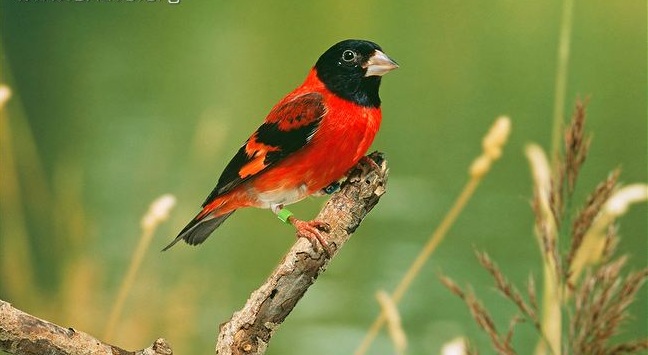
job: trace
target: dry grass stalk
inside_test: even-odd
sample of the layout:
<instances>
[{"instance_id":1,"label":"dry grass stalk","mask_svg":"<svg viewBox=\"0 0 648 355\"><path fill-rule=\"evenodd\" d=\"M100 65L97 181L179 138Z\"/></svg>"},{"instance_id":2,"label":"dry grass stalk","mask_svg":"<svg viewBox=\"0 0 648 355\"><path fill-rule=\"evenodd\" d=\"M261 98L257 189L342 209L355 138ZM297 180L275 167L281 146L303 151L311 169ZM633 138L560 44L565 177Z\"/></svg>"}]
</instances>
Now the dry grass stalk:
<instances>
[{"instance_id":1,"label":"dry grass stalk","mask_svg":"<svg viewBox=\"0 0 648 355\"><path fill-rule=\"evenodd\" d=\"M534 185L533 209L535 217L535 231L542 257L544 274L542 316L539 320L535 279L530 275L527 285L528 302L488 256L482 252L475 252L481 264L491 274L498 290L516 305L523 316L533 322L540 336L536 354L605 354L636 353L648 349L648 339L633 340L620 344L611 344L628 317L628 308L634 301L638 291L648 278L648 268L624 276L622 272L627 256L613 257L619 240L616 224L617 219L625 213L631 204L648 200L648 184L634 184L618 188L619 170L614 171L597 186L577 213L572 212L572 196L591 141L584 129L586 104L578 101L570 125L565 131L563 157L557 155L553 173L542 149L534 144L526 146L526 154L530 164ZM499 353L514 351L510 345L515 327L520 321L519 317L513 318L505 336L499 336L490 316L483 305L477 300L472 292L465 292L447 277L440 277L443 284L464 300L478 325L489 334L494 349ZM561 252L560 243L564 239L570 246L565 252ZM560 226L571 225L571 232ZM563 332L563 323L567 324L567 331ZM569 221L565 221L567 216L575 216ZM586 276L579 279L580 273Z\"/></svg>"},{"instance_id":2,"label":"dry grass stalk","mask_svg":"<svg viewBox=\"0 0 648 355\"><path fill-rule=\"evenodd\" d=\"M568 127L564 135L564 162L566 174L566 186L563 180L562 185L566 187L567 196L571 196L574 191L578 175L587 155L591 141L591 136L585 134L585 122L586 116L585 112L587 101L577 100L575 110L572 116L571 124Z\"/></svg>"},{"instance_id":3,"label":"dry grass stalk","mask_svg":"<svg viewBox=\"0 0 648 355\"><path fill-rule=\"evenodd\" d=\"M535 283L535 279L531 273L530 273L528 278L527 287L527 292L530 304L532 309L536 312L538 311L537 293L536 290Z\"/></svg>"},{"instance_id":4,"label":"dry grass stalk","mask_svg":"<svg viewBox=\"0 0 648 355\"><path fill-rule=\"evenodd\" d=\"M20 299L29 304L37 304L40 296L39 291L35 286L34 256L29 241L27 222L24 210L24 200L22 183L19 172L19 162L21 158L18 154L16 142L20 142L20 137L16 136L13 125L4 108L12 95L11 89L4 84L0 84L0 170L2 178L0 182L0 217L2 221L0 225L0 234L13 237L0 239L0 276L3 283L2 288L6 295L14 299Z\"/></svg>"},{"instance_id":5,"label":"dry grass stalk","mask_svg":"<svg viewBox=\"0 0 648 355\"><path fill-rule=\"evenodd\" d=\"M545 263L551 272L552 276L555 280L554 284L559 287L561 283L560 277L563 273L562 261L559 255L558 244L556 238L551 239L546 235L541 235L541 239L543 247L543 255L545 259Z\"/></svg>"},{"instance_id":6,"label":"dry grass stalk","mask_svg":"<svg viewBox=\"0 0 648 355\"><path fill-rule=\"evenodd\" d=\"M616 169L609 175L607 179L599 184L588 198L584 206L572 223L571 245L564 264L571 265L573 259L581 245L585 235L592 225L597 216L614 191L621 170Z\"/></svg>"},{"instance_id":7,"label":"dry grass stalk","mask_svg":"<svg viewBox=\"0 0 648 355\"><path fill-rule=\"evenodd\" d=\"M626 256L619 258L600 267L594 272L590 272L584 277L578 290L575 295L573 316L569 328L570 346L574 354L615 354L620 352L631 353L641 351L641 344L645 344L646 340L634 341L616 345L610 345L613 336L619 333L620 328L628 317L627 309L634 300L638 290L648 278L648 268L630 274L624 279L620 273L627 260Z\"/></svg>"},{"instance_id":8,"label":"dry grass stalk","mask_svg":"<svg viewBox=\"0 0 648 355\"><path fill-rule=\"evenodd\" d=\"M397 304L402 298L429 258L443 240L467 203L473 195L482 180L489 171L493 163L500 158L511 131L511 121L509 117L502 116L497 118L485 136L482 141L482 154L475 159L469 169L469 179L454 203L441 222L429 238L391 295L391 299ZM369 328L365 337L354 353L356 355L366 354L371 344L386 321L386 317L382 311Z\"/></svg>"},{"instance_id":9,"label":"dry grass stalk","mask_svg":"<svg viewBox=\"0 0 648 355\"><path fill-rule=\"evenodd\" d=\"M447 288L454 294L464 300L466 296L463 290L450 278L444 275L440 274L438 276L443 285Z\"/></svg>"},{"instance_id":10,"label":"dry grass stalk","mask_svg":"<svg viewBox=\"0 0 648 355\"><path fill-rule=\"evenodd\" d=\"M541 332L543 341L539 343L536 353L541 354L547 353L544 347L548 346L552 353L559 354L561 346L562 314L561 310L562 298L562 285L561 281L562 269L557 247L559 231L559 221L561 217L557 212L554 206L556 200L555 193L555 185L546 155L540 147L534 144L526 146L526 154L530 164L534 185L534 195L532 206L535 217L535 233L538 239L540 249L543 262L543 298Z\"/></svg>"},{"instance_id":11,"label":"dry grass stalk","mask_svg":"<svg viewBox=\"0 0 648 355\"><path fill-rule=\"evenodd\" d=\"M626 213L629 208L632 204L648 200L648 184L642 184L638 183L625 186L618 189L610 196L601 209L591 226L586 232L580 247L577 249L569 266L569 284L576 284L581 273L586 268L600 263L604 255L608 239L609 227L614 224L619 217Z\"/></svg>"},{"instance_id":12,"label":"dry grass stalk","mask_svg":"<svg viewBox=\"0 0 648 355\"><path fill-rule=\"evenodd\" d=\"M525 302L520 292L503 274L499 268L490 258L485 252L480 252L476 251L475 253L480 263L491 275L495 279L496 288L508 299L513 302L526 317L533 322L534 325L539 331L540 327L540 323L534 308Z\"/></svg>"},{"instance_id":13,"label":"dry grass stalk","mask_svg":"<svg viewBox=\"0 0 648 355\"><path fill-rule=\"evenodd\" d=\"M513 333L514 335L515 328L518 324L524 322L525 318L519 315L515 315L510 321L507 333L505 339L505 343L510 344L512 343Z\"/></svg>"},{"instance_id":14,"label":"dry grass stalk","mask_svg":"<svg viewBox=\"0 0 648 355\"><path fill-rule=\"evenodd\" d=\"M390 336L394 345L395 354L405 354L407 346L407 340L406 335L402 326L400 314L396 305L386 291L380 290L382 291L377 292L376 297L380 305L383 312L387 318L387 323Z\"/></svg>"},{"instance_id":15,"label":"dry grass stalk","mask_svg":"<svg viewBox=\"0 0 648 355\"><path fill-rule=\"evenodd\" d=\"M498 332L492 317L488 311L483 305L479 299L478 300L471 290L466 296L465 301L476 323L489 335L493 348L500 354L515 354L511 343L506 340L507 337L501 338Z\"/></svg>"},{"instance_id":16,"label":"dry grass stalk","mask_svg":"<svg viewBox=\"0 0 648 355\"><path fill-rule=\"evenodd\" d=\"M561 217L552 206L556 200L554 196L555 186L551 177L552 175L546 155L540 147L534 144L530 144L526 148L525 152L530 164L534 185L534 198L532 204L535 217L535 233L537 237L543 260L543 298L541 332L543 341L539 343L537 353L546 353L544 348L548 342L551 352L558 354L561 347L562 312L560 308L562 303L562 285L561 281L562 269L557 247L559 231L559 221Z\"/></svg>"},{"instance_id":17,"label":"dry grass stalk","mask_svg":"<svg viewBox=\"0 0 648 355\"><path fill-rule=\"evenodd\" d=\"M556 222L559 226L564 218L565 208L572 196L575 189L577 179L582 166L585 161L591 141L591 136L585 134L586 107L587 103L580 100L578 100L570 123L563 136L563 156L557 155L554 159L554 174L552 175L550 205Z\"/></svg>"},{"instance_id":18,"label":"dry grass stalk","mask_svg":"<svg viewBox=\"0 0 648 355\"><path fill-rule=\"evenodd\" d=\"M535 229L540 245L543 257L548 268L545 272L545 275L550 272L560 276L561 264L557 255L558 252L556 246L558 235L558 220L551 206L552 202L552 192L553 188L549 163L542 149L535 144L531 144L526 147L525 153L530 163L534 184L534 195L532 206L535 217Z\"/></svg>"},{"instance_id":19,"label":"dry grass stalk","mask_svg":"<svg viewBox=\"0 0 648 355\"><path fill-rule=\"evenodd\" d=\"M562 187L562 183L565 179L566 171L565 173L565 168L559 156L555 160L557 165L554 166L553 173L550 184L551 184L549 202L549 207L552 215L557 226L560 227L563 217L565 201L563 200Z\"/></svg>"},{"instance_id":20,"label":"dry grass stalk","mask_svg":"<svg viewBox=\"0 0 648 355\"><path fill-rule=\"evenodd\" d=\"M619 241L618 230L618 226L615 224L611 224L608 228L605 237L605 241L603 250L603 254L601 260L602 262L606 262L610 260L616 250Z\"/></svg>"},{"instance_id":21,"label":"dry grass stalk","mask_svg":"<svg viewBox=\"0 0 648 355\"><path fill-rule=\"evenodd\" d=\"M617 345L609 349L609 354L630 354L639 353L643 351L648 350L648 339L644 340L632 341Z\"/></svg>"},{"instance_id":22,"label":"dry grass stalk","mask_svg":"<svg viewBox=\"0 0 648 355\"><path fill-rule=\"evenodd\" d=\"M519 322L517 315L511 320L508 332L502 336L498 333L494 320L486 308L476 296L472 290L466 291L462 290L451 278L443 275L439 275L440 281L454 294L458 296L464 301L477 325L489 335L493 348L500 354L516 354L511 344L513 333L513 329Z\"/></svg>"},{"instance_id":23,"label":"dry grass stalk","mask_svg":"<svg viewBox=\"0 0 648 355\"><path fill-rule=\"evenodd\" d=\"M565 0L563 4L560 29L559 42L557 56L557 65L554 94L555 92L553 113L552 132L552 137L551 152L556 157L559 150L560 139L563 121L567 82L567 77L570 49L572 26L574 4L574 0Z\"/></svg>"},{"instance_id":24,"label":"dry grass stalk","mask_svg":"<svg viewBox=\"0 0 648 355\"><path fill-rule=\"evenodd\" d=\"M175 204L175 196L168 194L161 196L152 202L147 213L142 217L141 224L142 232L137 246L134 252L127 272L123 279L105 327L103 339L107 341L111 340L122 312L127 297L135 281L135 278L143 260L145 254L148 249L155 231L160 223L167 219L170 211Z\"/></svg>"}]
</instances>

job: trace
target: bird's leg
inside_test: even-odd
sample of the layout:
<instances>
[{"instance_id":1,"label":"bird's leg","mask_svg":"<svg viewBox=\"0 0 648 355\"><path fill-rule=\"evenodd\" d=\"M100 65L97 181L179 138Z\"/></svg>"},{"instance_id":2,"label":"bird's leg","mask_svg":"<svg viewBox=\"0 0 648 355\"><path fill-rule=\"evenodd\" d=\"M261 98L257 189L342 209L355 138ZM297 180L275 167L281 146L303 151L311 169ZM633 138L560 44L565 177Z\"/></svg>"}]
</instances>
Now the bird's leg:
<instances>
[{"instance_id":1,"label":"bird's leg","mask_svg":"<svg viewBox=\"0 0 648 355\"><path fill-rule=\"evenodd\" d=\"M307 238L315 248L317 245L317 241L321 245L329 258L332 254L330 246L322 234L322 232L330 233L330 225L327 223L315 220L307 221L300 220L294 217L291 212L284 208L283 205L276 205L271 207L271 210L276 214L278 218L286 223L293 225L295 228L297 237Z\"/></svg>"}]
</instances>

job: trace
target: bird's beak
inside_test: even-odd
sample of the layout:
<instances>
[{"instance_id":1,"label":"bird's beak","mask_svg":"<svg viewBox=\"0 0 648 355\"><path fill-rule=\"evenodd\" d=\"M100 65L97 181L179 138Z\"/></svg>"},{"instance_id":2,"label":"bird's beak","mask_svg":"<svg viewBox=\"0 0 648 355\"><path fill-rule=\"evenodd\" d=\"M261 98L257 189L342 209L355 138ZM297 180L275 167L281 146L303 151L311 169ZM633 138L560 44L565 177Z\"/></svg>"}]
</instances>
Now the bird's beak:
<instances>
[{"instance_id":1,"label":"bird's beak","mask_svg":"<svg viewBox=\"0 0 648 355\"><path fill-rule=\"evenodd\" d=\"M399 66L396 62L391 59L385 54L379 50L375 50L374 54L371 56L363 66L366 70L365 77L374 76L381 76L394 69L398 68Z\"/></svg>"}]
</instances>

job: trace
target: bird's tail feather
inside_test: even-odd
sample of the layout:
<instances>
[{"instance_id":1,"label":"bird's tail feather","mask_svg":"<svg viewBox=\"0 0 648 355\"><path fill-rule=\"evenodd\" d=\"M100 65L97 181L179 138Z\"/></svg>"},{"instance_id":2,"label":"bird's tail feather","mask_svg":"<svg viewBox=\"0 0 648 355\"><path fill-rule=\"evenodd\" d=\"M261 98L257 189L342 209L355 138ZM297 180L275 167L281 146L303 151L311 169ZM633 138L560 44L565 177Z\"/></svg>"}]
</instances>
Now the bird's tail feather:
<instances>
[{"instance_id":1,"label":"bird's tail feather","mask_svg":"<svg viewBox=\"0 0 648 355\"><path fill-rule=\"evenodd\" d=\"M204 217L200 214L187 224L174 240L161 251L166 251L178 242L178 241L183 240L188 244L193 245L197 245L205 241L213 231L221 225L234 211L232 211L222 215L214 217L210 215Z\"/></svg>"}]
</instances>

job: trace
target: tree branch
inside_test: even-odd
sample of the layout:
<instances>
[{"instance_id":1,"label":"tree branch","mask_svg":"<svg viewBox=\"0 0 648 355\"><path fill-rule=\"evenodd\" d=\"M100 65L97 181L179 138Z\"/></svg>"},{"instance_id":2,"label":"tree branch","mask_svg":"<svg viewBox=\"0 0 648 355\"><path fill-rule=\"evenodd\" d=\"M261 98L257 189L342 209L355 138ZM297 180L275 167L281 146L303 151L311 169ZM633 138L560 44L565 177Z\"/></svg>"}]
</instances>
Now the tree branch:
<instances>
[{"instance_id":1,"label":"tree branch","mask_svg":"<svg viewBox=\"0 0 648 355\"><path fill-rule=\"evenodd\" d=\"M263 354L274 332L285 319L308 289L326 267L329 261L321 247L316 251L308 240L300 237L262 286L253 292L243 309L233 314L232 318L221 326L216 347L216 354L224 355L255 354ZM333 195L315 219L327 223L332 227L326 238L331 246L333 258L355 230L366 215L378 202L379 198L384 194L388 171L382 153L374 152L366 159L362 160L351 173L339 192Z\"/></svg>"},{"instance_id":2,"label":"tree branch","mask_svg":"<svg viewBox=\"0 0 648 355\"><path fill-rule=\"evenodd\" d=\"M42 354L57 355L97 354L114 355L171 355L173 351L163 338L157 339L149 348L131 352L109 344L104 343L88 334L71 328L65 328L38 318L14 308L7 302L0 300L0 350L13 354L22 355L38 355Z\"/></svg>"}]
</instances>

